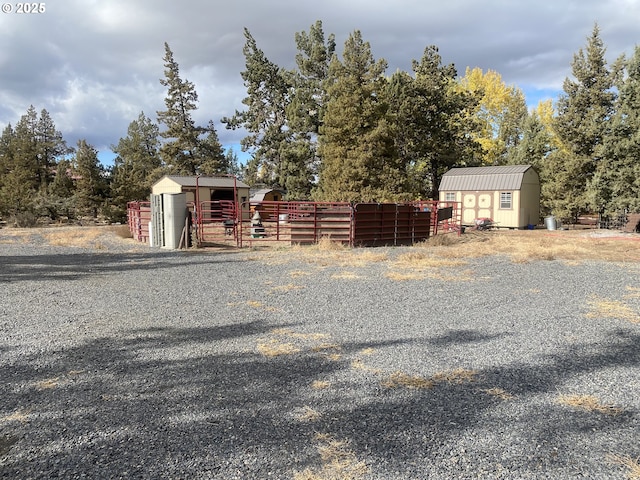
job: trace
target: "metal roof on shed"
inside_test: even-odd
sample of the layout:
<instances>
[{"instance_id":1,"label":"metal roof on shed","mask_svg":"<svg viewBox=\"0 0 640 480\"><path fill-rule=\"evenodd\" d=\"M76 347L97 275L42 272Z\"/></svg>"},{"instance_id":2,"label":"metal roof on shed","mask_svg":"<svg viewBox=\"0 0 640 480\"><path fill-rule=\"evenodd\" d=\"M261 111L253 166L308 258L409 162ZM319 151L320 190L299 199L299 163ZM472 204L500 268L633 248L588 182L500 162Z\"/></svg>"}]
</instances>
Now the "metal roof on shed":
<instances>
[{"instance_id":1,"label":"metal roof on shed","mask_svg":"<svg viewBox=\"0 0 640 480\"><path fill-rule=\"evenodd\" d=\"M201 176L197 178L197 183L199 187L222 188L234 188L234 177L209 177ZM196 186L196 176L189 176L167 175L165 178L169 179L178 184L185 187L191 187L195 188ZM249 188L248 185L236 179L235 185L240 188Z\"/></svg>"},{"instance_id":2,"label":"metal roof on shed","mask_svg":"<svg viewBox=\"0 0 640 480\"><path fill-rule=\"evenodd\" d=\"M513 166L498 166L454 168L445 173L442 177L439 189L441 191L484 191L507 190L521 190L524 174L533 167L529 165L515 165Z\"/></svg>"}]
</instances>

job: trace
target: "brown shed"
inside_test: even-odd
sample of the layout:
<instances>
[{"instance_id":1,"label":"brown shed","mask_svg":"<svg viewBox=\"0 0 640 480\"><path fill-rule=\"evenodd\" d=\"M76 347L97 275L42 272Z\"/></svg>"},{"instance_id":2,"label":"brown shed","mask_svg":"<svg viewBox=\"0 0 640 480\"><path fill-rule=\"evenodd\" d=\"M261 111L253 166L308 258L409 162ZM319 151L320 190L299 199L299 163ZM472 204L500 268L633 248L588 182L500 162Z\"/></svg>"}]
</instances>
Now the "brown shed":
<instances>
[{"instance_id":1,"label":"brown shed","mask_svg":"<svg viewBox=\"0 0 640 480\"><path fill-rule=\"evenodd\" d=\"M514 166L499 166L454 168L443 175L439 190L439 201L456 201L461 203L462 213L462 224L467 225L473 225L478 218L490 218L498 227L515 228L526 228L530 225L537 225L540 219L540 183L538 174L531 165L516 165Z\"/></svg>"}]
</instances>

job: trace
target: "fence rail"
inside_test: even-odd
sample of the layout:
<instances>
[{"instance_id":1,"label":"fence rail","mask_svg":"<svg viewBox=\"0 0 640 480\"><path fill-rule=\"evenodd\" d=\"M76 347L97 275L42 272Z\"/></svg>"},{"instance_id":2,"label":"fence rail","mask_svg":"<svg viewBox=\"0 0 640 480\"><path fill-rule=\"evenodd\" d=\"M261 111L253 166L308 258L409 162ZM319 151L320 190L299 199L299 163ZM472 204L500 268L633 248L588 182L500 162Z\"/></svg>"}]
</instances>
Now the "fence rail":
<instances>
[{"instance_id":1,"label":"fence rail","mask_svg":"<svg viewBox=\"0 0 640 480\"><path fill-rule=\"evenodd\" d=\"M312 244L327 236L332 241L354 246L409 245L425 240L439 233L461 232L461 210L459 202L421 201L402 203L383 203L313 202L298 201L288 202L265 201L236 203L230 200L189 203L191 228L195 229L198 245L222 243L242 247L271 242L288 242L292 244ZM129 227L135 239L141 241L148 241L151 210L149 202L130 202L128 206Z\"/></svg>"}]
</instances>

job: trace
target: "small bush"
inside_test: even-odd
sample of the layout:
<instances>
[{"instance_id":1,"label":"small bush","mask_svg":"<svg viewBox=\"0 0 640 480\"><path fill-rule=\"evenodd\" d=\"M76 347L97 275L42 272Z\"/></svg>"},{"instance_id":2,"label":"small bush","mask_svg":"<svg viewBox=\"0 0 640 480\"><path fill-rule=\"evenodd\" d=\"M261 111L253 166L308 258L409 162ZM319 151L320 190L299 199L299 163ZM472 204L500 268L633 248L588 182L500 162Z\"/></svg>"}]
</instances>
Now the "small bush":
<instances>
[{"instance_id":1,"label":"small bush","mask_svg":"<svg viewBox=\"0 0 640 480\"><path fill-rule=\"evenodd\" d=\"M38 217L34 213L26 211L28 212L21 212L16 214L11 218L9 223L17 227L22 228L26 228L35 227L38 222Z\"/></svg>"}]
</instances>

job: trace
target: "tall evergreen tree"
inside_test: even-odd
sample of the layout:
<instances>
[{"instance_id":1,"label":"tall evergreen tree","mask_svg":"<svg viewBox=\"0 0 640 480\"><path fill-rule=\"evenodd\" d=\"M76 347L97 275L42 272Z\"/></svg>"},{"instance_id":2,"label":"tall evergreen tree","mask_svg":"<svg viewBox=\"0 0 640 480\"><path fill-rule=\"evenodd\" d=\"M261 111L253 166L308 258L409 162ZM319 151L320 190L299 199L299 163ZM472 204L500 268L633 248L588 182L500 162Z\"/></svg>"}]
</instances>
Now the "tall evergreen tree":
<instances>
[{"instance_id":1,"label":"tall evergreen tree","mask_svg":"<svg viewBox=\"0 0 640 480\"><path fill-rule=\"evenodd\" d=\"M393 115L395 145L399 155L406 163L406 174L408 178L406 190L414 198L436 198L441 176L454 165L474 165L474 152L479 151L479 147L468 134L470 127L465 121L465 112L473 109L477 101L474 95L456 88L456 71L454 65L443 65L437 47L431 46L426 48L420 62L413 60L413 68L415 79L405 72L397 71L389 80L389 94L390 110Z\"/></svg>"},{"instance_id":2,"label":"tall evergreen tree","mask_svg":"<svg viewBox=\"0 0 640 480\"><path fill-rule=\"evenodd\" d=\"M235 112L234 116L222 118L222 122L230 129L244 128L249 134L241 140L242 151L251 152L255 164L256 178L268 184L281 186L286 183L284 165L281 152L289 137L285 113L289 99L290 88L285 71L269 60L258 46L248 29L244 29L246 41L242 51L245 57L245 70L240 74L247 89L247 95L242 102L248 109Z\"/></svg>"},{"instance_id":3,"label":"tall evergreen tree","mask_svg":"<svg viewBox=\"0 0 640 480\"><path fill-rule=\"evenodd\" d=\"M36 127L36 135L38 147L38 161L40 169L40 183L43 188L53 180L53 172L59 159L63 159L74 151L72 148L68 147L60 131L58 131L49 113L46 109L42 109Z\"/></svg>"},{"instance_id":4,"label":"tall evergreen tree","mask_svg":"<svg viewBox=\"0 0 640 480\"><path fill-rule=\"evenodd\" d=\"M568 78L564 82L562 94L557 103L558 112L555 123L555 131L563 146L547 160L555 163L551 169L559 174L549 179L554 184L549 186L549 190L554 196L549 199L555 215L566 220L572 220L582 213L601 209L603 205L598 205L593 201L599 196L592 194L599 184L593 182L597 164L603 159L602 143L608 128L608 123L613 113L615 98L613 88L613 77L607 66L603 44L597 24L589 38L585 49L581 49L574 56L572 64L572 74L575 80Z\"/></svg>"},{"instance_id":5,"label":"tall evergreen tree","mask_svg":"<svg viewBox=\"0 0 640 480\"><path fill-rule=\"evenodd\" d=\"M405 172L394 146L392 128L388 118L388 106L385 95L387 82L384 75L387 65L385 60L374 61L369 43L364 41L360 31L354 31L345 42L342 62L335 56L330 63L327 84L328 101L320 130L320 147L323 160L318 187L314 195L318 200L335 201L381 201L397 199L402 196L405 179Z\"/></svg>"},{"instance_id":6,"label":"tall evergreen tree","mask_svg":"<svg viewBox=\"0 0 640 480\"><path fill-rule=\"evenodd\" d=\"M165 99L166 110L157 112L158 121L167 128L159 134L166 140L161 147L160 153L168 172L176 174L195 175L200 167L201 161L197 154L199 143L199 136L203 129L196 126L191 113L197 109L198 96L194 84L181 78L179 67L168 44L165 41L164 72L165 78L160 80L161 85L167 87L167 95Z\"/></svg>"},{"instance_id":7,"label":"tall evergreen tree","mask_svg":"<svg viewBox=\"0 0 640 480\"><path fill-rule=\"evenodd\" d=\"M77 146L75 157L73 160L73 168L76 179L76 188L74 198L74 203L79 215L90 215L94 218L96 218L106 198L106 189L107 185L105 180L103 168L99 162L96 149L84 140L79 140Z\"/></svg>"},{"instance_id":8,"label":"tall evergreen tree","mask_svg":"<svg viewBox=\"0 0 640 480\"><path fill-rule=\"evenodd\" d=\"M640 47L636 47L630 59L621 57L617 63L623 68L623 75L618 77L617 87L618 95L613 115L603 141L603 158L597 163L593 179L591 192L593 196L590 203L602 206L602 212L605 216L614 217L621 214L625 211L640 212Z\"/></svg>"},{"instance_id":9,"label":"tall evergreen tree","mask_svg":"<svg viewBox=\"0 0 640 480\"><path fill-rule=\"evenodd\" d=\"M118 144L111 147L116 156L111 173L111 202L114 210L111 214L115 217L112 219L122 221L126 212L126 206L129 201L146 200L151 192L151 187L154 182L161 177L164 171L161 167L159 131L158 125L141 112L136 120L131 122L128 127L127 136L119 140Z\"/></svg>"},{"instance_id":10,"label":"tall evergreen tree","mask_svg":"<svg viewBox=\"0 0 640 480\"><path fill-rule=\"evenodd\" d=\"M280 151L285 165L283 169L285 173L284 185L289 199L305 199L309 198L314 177L319 168L318 141L319 128L322 123L327 97L325 86L330 62L335 52L335 37L332 33L325 39L321 20L310 26L309 32L296 32L295 39L298 51L296 58L297 69L287 73L291 87L291 97L286 112L290 138Z\"/></svg>"},{"instance_id":11,"label":"tall evergreen tree","mask_svg":"<svg viewBox=\"0 0 640 480\"><path fill-rule=\"evenodd\" d=\"M218 174L227 174L229 171L229 166L226 159L223 148L219 140L213 121L210 120L205 130L207 132L206 137L199 142L198 151L198 155L202 160L199 169L199 173L210 176Z\"/></svg>"}]
</instances>

